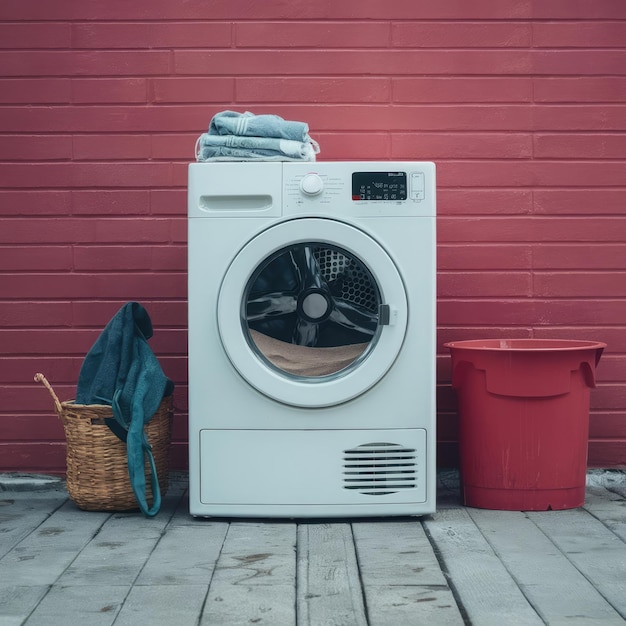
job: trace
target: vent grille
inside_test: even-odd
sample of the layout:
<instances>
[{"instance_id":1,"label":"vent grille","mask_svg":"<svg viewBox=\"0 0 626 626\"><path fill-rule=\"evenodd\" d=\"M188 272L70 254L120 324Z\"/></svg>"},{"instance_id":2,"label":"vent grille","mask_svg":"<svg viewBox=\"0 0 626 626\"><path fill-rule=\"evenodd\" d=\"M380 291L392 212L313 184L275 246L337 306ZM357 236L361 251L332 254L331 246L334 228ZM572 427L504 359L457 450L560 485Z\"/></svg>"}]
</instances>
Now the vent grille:
<instances>
[{"instance_id":1,"label":"vent grille","mask_svg":"<svg viewBox=\"0 0 626 626\"><path fill-rule=\"evenodd\" d=\"M378 496L392 494L402 490L415 488L417 484L417 469L416 450L399 444L380 442L364 444L344 451L343 462L343 485L345 489L355 490L364 495Z\"/></svg>"}]
</instances>

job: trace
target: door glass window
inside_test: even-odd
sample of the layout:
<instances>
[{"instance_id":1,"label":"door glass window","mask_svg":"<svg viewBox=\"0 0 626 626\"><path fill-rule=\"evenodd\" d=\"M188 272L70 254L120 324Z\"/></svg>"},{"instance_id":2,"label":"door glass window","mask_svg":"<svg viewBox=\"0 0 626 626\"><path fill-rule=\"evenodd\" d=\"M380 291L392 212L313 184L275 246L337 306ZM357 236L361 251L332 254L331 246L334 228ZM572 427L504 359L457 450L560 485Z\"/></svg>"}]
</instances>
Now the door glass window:
<instances>
[{"instance_id":1,"label":"door glass window","mask_svg":"<svg viewBox=\"0 0 626 626\"><path fill-rule=\"evenodd\" d=\"M379 335L379 316L381 297L376 281L364 263L353 254L339 247L320 242L307 242L286 247L262 261L246 285L241 312L242 322L249 344L269 365L291 375L301 377L324 377L348 370L366 357Z\"/></svg>"}]
</instances>

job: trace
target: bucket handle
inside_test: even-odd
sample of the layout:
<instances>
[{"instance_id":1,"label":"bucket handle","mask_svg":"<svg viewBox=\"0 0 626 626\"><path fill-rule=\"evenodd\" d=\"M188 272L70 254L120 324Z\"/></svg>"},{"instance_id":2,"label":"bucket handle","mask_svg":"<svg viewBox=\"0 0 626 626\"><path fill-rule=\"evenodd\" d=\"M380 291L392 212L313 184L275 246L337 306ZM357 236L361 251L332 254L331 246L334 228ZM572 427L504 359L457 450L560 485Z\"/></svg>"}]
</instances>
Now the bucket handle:
<instances>
[{"instance_id":1,"label":"bucket handle","mask_svg":"<svg viewBox=\"0 0 626 626\"><path fill-rule=\"evenodd\" d=\"M603 344L603 346L596 349L595 363L596 367L598 365L604 350L605 346Z\"/></svg>"},{"instance_id":2,"label":"bucket handle","mask_svg":"<svg viewBox=\"0 0 626 626\"><path fill-rule=\"evenodd\" d=\"M37 382L41 382L48 390L54 402L57 414L61 417L63 412L62 406L57 396L52 387L46 378L42 373L36 373L33 379Z\"/></svg>"},{"instance_id":3,"label":"bucket handle","mask_svg":"<svg viewBox=\"0 0 626 626\"><path fill-rule=\"evenodd\" d=\"M596 388L596 376L595 369L598 365L604 350L604 347L600 347L595 350L595 368L589 360L582 361L580 367L584 378L587 385L591 388Z\"/></svg>"}]
</instances>

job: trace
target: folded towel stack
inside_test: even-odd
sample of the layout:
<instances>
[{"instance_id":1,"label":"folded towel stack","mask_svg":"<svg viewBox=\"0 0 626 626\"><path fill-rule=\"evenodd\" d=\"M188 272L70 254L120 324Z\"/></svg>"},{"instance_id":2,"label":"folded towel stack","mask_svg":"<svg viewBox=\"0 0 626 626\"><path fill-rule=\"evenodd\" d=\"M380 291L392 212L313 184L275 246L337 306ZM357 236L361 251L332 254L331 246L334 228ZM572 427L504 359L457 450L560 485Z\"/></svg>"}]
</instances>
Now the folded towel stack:
<instances>
[{"instance_id":1,"label":"folded towel stack","mask_svg":"<svg viewBox=\"0 0 626 626\"><path fill-rule=\"evenodd\" d=\"M208 132L201 135L196 142L196 161L315 161L320 146L308 135L309 127L305 122L288 121L276 115L255 115L249 112L241 113L230 111L226 111L216 114L211 121Z\"/></svg>"}]
</instances>

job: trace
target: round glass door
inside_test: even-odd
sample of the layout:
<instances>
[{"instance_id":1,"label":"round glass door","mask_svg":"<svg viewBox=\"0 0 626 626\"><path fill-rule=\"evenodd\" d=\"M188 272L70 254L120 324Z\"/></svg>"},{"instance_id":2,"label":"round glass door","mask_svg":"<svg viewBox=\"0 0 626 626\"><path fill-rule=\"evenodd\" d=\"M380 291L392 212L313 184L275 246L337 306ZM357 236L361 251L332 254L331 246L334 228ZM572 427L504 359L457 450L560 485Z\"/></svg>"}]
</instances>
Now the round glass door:
<instances>
[{"instance_id":1,"label":"round glass door","mask_svg":"<svg viewBox=\"0 0 626 626\"><path fill-rule=\"evenodd\" d=\"M407 305L403 285L395 266L384 250L371 238L356 228L332 220L311 218L284 222L261 233L247 244L234 259L225 275L218 301L218 324L223 345L232 363L243 377L261 392L280 401L299 406L325 406L343 402L360 394L380 379L392 364L402 344L406 327Z\"/></svg>"}]
</instances>

